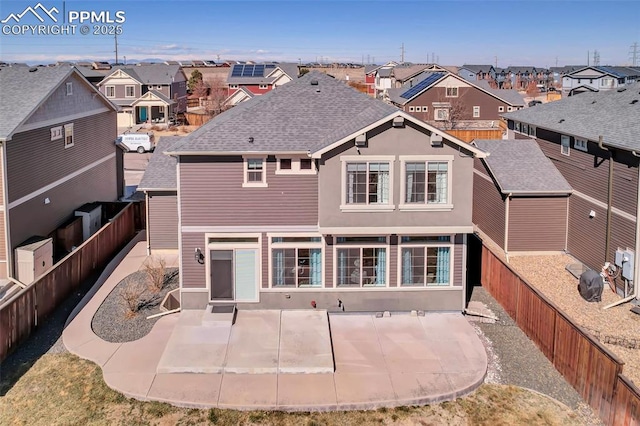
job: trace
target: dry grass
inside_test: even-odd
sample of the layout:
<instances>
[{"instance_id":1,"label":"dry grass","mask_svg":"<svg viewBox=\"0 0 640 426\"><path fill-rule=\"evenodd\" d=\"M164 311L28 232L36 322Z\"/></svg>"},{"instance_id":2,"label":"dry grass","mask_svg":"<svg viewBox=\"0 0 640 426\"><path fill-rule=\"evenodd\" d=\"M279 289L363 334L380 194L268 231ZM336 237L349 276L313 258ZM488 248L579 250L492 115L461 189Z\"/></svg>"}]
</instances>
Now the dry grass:
<instances>
[{"instance_id":1,"label":"dry grass","mask_svg":"<svg viewBox=\"0 0 640 426\"><path fill-rule=\"evenodd\" d=\"M540 425L578 425L583 424L577 414L547 397L515 387L498 385L483 385L472 395L454 401L428 406L346 412L306 413L292 413L259 411L245 412L218 409L200 410L173 407L167 404L154 402L142 402L127 398L108 388L102 379L101 370L94 364L69 354L56 355L45 355L32 366L0 400L0 416L3 424L32 425L196 425L204 424L231 425L267 424L272 425L361 425L365 424L434 425L512 425L517 424Z\"/></svg>"},{"instance_id":2,"label":"dry grass","mask_svg":"<svg viewBox=\"0 0 640 426\"><path fill-rule=\"evenodd\" d=\"M510 265L532 285L538 289L575 322L598 338L605 347L624 361L623 373L637 384L640 384L640 349L629 349L619 344L611 344L606 342L613 341L632 343L638 341L638 331L640 327L640 316L630 312L630 304L624 304L603 311L604 306L621 299L605 285L603 290L601 302L587 302L580 295L577 289L578 280L565 270L565 265L577 262L573 257L566 255L553 255L549 256L519 256L510 258Z\"/></svg>"}]
</instances>

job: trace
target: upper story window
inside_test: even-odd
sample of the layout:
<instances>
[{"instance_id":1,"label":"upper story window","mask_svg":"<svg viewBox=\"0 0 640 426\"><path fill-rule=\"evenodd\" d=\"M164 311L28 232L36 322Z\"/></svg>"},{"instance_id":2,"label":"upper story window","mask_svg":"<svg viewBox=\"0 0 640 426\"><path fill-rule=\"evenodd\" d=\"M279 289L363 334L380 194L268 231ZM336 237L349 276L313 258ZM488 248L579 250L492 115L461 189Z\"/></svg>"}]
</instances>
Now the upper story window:
<instances>
[{"instance_id":1,"label":"upper story window","mask_svg":"<svg viewBox=\"0 0 640 426\"><path fill-rule=\"evenodd\" d=\"M458 87L447 87L446 90L446 97L458 97Z\"/></svg>"},{"instance_id":2,"label":"upper story window","mask_svg":"<svg viewBox=\"0 0 640 426\"><path fill-rule=\"evenodd\" d=\"M71 82L67 82L66 85L66 95L68 96L73 95L73 83Z\"/></svg>"},{"instance_id":3,"label":"upper story window","mask_svg":"<svg viewBox=\"0 0 640 426\"><path fill-rule=\"evenodd\" d=\"M236 84L230 84L229 87L231 89L238 89L238 85Z\"/></svg>"},{"instance_id":4,"label":"upper story window","mask_svg":"<svg viewBox=\"0 0 640 426\"><path fill-rule=\"evenodd\" d=\"M576 138L574 142L574 148L585 152L588 150L587 145L587 140L583 139L580 139Z\"/></svg>"},{"instance_id":5,"label":"upper story window","mask_svg":"<svg viewBox=\"0 0 640 426\"><path fill-rule=\"evenodd\" d=\"M453 156L400 156L403 168L402 194L400 209L416 210L452 209L452 184L450 176Z\"/></svg>"},{"instance_id":6,"label":"upper story window","mask_svg":"<svg viewBox=\"0 0 640 426\"><path fill-rule=\"evenodd\" d=\"M115 86L105 86L105 94L107 98L115 98Z\"/></svg>"},{"instance_id":7,"label":"upper story window","mask_svg":"<svg viewBox=\"0 0 640 426\"><path fill-rule=\"evenodd\" d=\"M570 154L570 137L565 135L561 135L561 154L569 156Z\"/></svg>"},{"instance_id":8,"label":"upper story window","mask_svg":"<svg viewBox=\"0 0 640 426\"><path fill-rule=\"evenodd\" d=\"M316 170L313 166L313 160L309 158L278 157L277 168L275 173L279 175L284 174L315 174Z\"/></svg>"},{"instance_id":9,"label":"upper story window","mask_svg":"<svg viewBox=\"0 0 640 426\"><path fill-rule=\"evenodd\" d=\"M445 121L449 119L449 109L447 108L434 108L434 120L439 121Z\"/></svg>"},{"instance_id":10,"label":"upper story window","mask_svg":"<svg viewBox=\"0 0 640 426\"><path fill-rule=\"evenodd\" d=\"M473 106L473 117L475 118L479 118L480 116L480 106Z\"/></svg>"},{"instance_id":11,"label":"upper story window","mask_svg":"<svg viewBox=\"0 0 640 426\"><path fill-rule=\"evenodd\" d=\"M261 157L259 158L244 158L244 180L243 187L267 187L266 176L266 158Z\"/></svg>"},{"instance_id":12,"label":"upper story window","mask_svg":"<svg viewBox=\"0 0 640 426\"><path fill-rule=\"evenodd\" d=\"M313 164L312 159L306 158L302 158L300 161L300 169L303 170L312 170L313 168Z\"/></svg>"},{"instance_id":13,"label":"upper story window","mask_svg":"<svg viewBox=\"0 0 640 426\"><path fill-rule=\"evenodd\" d=\"M74 144L74 140L73 123L69 123L64 126L64 131L65 135L64 138L65 142L64 147L65 149L73 146Z\"/></svg>"},{"instance_id":14,"label":"upper story window","mask_svg":"<svg viewBox=\"0 0 640 426\"><path fill-rule=\"evenodd\" d=\"M409 112L415 112L415 107L413 106L409 106Z\"/></svg>"},{"instance_id":15,"label":"upper story window","mask_svg":"<svg viewBox=\"0 0 640 426\"><path fill-rule=\"evenodd\" d=\"M364 159L361 157L343 157L343 204L340 208L347 209L369 208L376 209L393 209L391 190L392 186L391 182L393 157L371 157Z\"/></svg>"},{"instance_id":16,"label":"upper story window","mask_svg":"<svg viewBox=\"0 0 640 426\"><path fill-rule=\"evenodd\" d=\"M130 98L135 97L135 86L131 85L127 85L126 87L125 85L125 97Z\"/></svg>"},{"instance_id":17,"label":"upper story window","mask_svg":"<svg viewBox=\"0 0 640 426\"><path fill-rule=\"evenodd\" d=\"M156 89L162 89L163 86L161 85L156 85Z\"/></svg>"},{"instance_id":18,"label":"upper story window","mask_svg":"<svg viewBox=\"0 0 640 426\"><path fill-rule=\"evenodd\" d=\"M292 159L290 158L283 158L279 160L279 169L282 170L291 170L292 168Z\"/></svg>"},{"instance_id":19,"label":"upper story window","mask_svg":"<svg viewBox=\"0 0 640 426\"><path fill-rule=\"evenodd\" d=\"M498 108L498 112L504 112L504 106L499 106Z\"/></svg>"},{"instance_id":20,"label":"upper story window","mask_svg":"<svg viewBox=\"0 0 640 426\"><path fill-rule=\"evenodd\" d=\"M268 89L269 85L267 84L259 84L259 89Z\"/></svg>"}]
</instances>

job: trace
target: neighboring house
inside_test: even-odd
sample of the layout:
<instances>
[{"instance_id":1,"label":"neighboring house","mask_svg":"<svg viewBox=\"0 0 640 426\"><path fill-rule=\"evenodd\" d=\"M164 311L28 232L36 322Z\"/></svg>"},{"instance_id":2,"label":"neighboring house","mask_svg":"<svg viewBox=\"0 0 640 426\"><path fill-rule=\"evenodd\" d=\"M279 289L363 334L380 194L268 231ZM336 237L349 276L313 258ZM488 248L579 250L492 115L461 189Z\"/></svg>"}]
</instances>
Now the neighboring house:
<instances>
[{"instance_id":1,"label":"neighboring house","mask_svg":"<svg viewBox=\"0 0 640 426\"><path fill-rule=\"evenodd\" d=\"M135 124L144 123L167 124L173 115L186 111L187 95L186 77L179 65L168 65L159 63L118 68L103 79L98 85L101 92L109 99L121 108L118 114L118 127L130 127Z\"/></svg>"},{"instance_id":2,"label":"neighboring house","mask_svg":"<svg viewBox=\"0 0 640 426\"><path fill-rule=\"evenodd\" d=\"M479 81L488 81L495 84L496 78L496 69L491 65L464 65L458 69L458 75L467 80L472 82Z\"/></svg>"},{"instance_id":3,"label":"neighboring house","mask_svg":"<svg viewBox=\"0 0 640 426\"><path fill-rule=\"evenodd\" d=\"M562 87L563 81L564 76L573 72L587 67L587 65L568 65L560 67L550 67L549 69L550 73L550 77L553 83L553 86L559 89Z\"/></svg>"},{"instance_id":4,"label":"neighboring house","mask_svg":"<svg viewBox=\"0 0 640 426\"><path fill-rule=\"evenodd\" d=\"M640 70L624 67L588 66L565 75L562 80L562 92L564 96L570 96L581 93L588 92L594 92L612 90L634 84L640 79Z\"/></svg>"},{"instance_id":5,"label":"neighboring house","mask_svg":"<svg viewBox=\"0 0 640 426\"><path fill-rule=\"evenodd\" d=\"M376 65L366 65L364 70L365 74L365 83L367 87L367 94L375 98L375 93L376 71L382 66Z\"/></svg>"},{"instance_id":6,"label":"neighboring house","mask_svg":"<svg viewBox=\"0 0 640 426\"><path fill-rule=\"evenodd\" d=\"M552 82L552 77L550 71L544 68L539 68L531 66L510 66L502 71L506 78L501 87L499 84L498 87L509 88L522 91L527 89L527 87L531 82L546 89Z\"/></svg>"},{"instance_id":7,"label":"neighboring house","mask_svg":"<svg viewBox=\"0 0 640 426\"><path fill-rule=\"evenodd\" d=\"M533 139L502 140L484 140L476 139L472 143L489 154L486 158L475 160L474 176L473 221L479 228L502 248L507 255L518 252L559 252L567 249L567 234L568 196L572 193L572 188L550 160L544 154Z\"/></svg>"},{"instance_id":8,"label":"neighboring house","mask_svg":"<svg viewBox=\"0 0 640 426\"><path fill-rule=\"evenodd\" d=\"M504 115L508 122L508 138L534 138L542 150L572 187L573 192L569 199L567 239L567 251L590 268L599 271L605 262L615 263L616 249L629 249L636 253L640 252L640 215L638 200L639 189L640 121L640 84L625 89L596 93L586 93ZM640 256L634 256L626 266L636 271L628 278L636 283L640 282L638 261Z\"/></svg>"},{"instance_id":9,"label":"neighboring house","mask_svg":"<svg viewBox=\"0 0 640 426\"><path fill-rule=\"evenodd\" d=\"M397 62L391 61L385 64L374 69L372 72L374 72L374 97L379 97L386 90L392 87L392 82L391 77L393 68L399 65Z\"/></svg>"},{"instance_id":10,"label":"neighboring house","mask_svg":"<svg viewBox=\"0 0 640 426\"><path fill-rule=\"evenodd\" d=\"M275 88L298 78L299 74L299 69L297 64L292 64L283 63L279 64L237 64L232 66L229 70L227 80L229 101L238 99L233 96L237 90L243 89L255 95L261 95L267 93ZM246 99L238 100L241 102ZM236 105L232 103L228 105Z\"/></svg>"},{"instance_id":11,"label":"neighboring house","mask_svg":"<svg viewBox=\"0 0 640 426\"><path fill-rule=\"evenodd\" d=\"M98 201L115 201L123 192L122 153L114 144L117 134L117 107L108 100L72 66L55 67L8 67L0 69L0 90L2 94L0 130L0 258L0 277L15 277L14 250L32 236L47 236L74 215L74 210L87 203Z\"/></svg>"},{"instance_id":12,"label":"neighboring house","mask_svg":"<svg viewBox=\"0 0 640 426\"><path fill-rule=\"evenodd\" d=\"M472 186L474 157L483 157L485 153L385 103L353 90L342 82L318 72L312 72L265 95L255 97L219 115L163 152L156 150L154 157L164 154L173 157L175 164L166 159L166 169L178 174L174 180L150 167L141 184L146 191L177 190L177 210L165 211L164 207L175 204L170 197L165 204L151 198L149 218L152 251L158 225L178 219L178 248L180 255L181 308L202 309L210 303L235 303L243 309L280 308L344 307L346 311L411 310L461 311L465 305L467 233L472 232Z\"/></svg>"},{"instance_id":13,"label":"neighboring house","mask_svg":"<svg viewBox=\"0 0 640 426\"><path fill-rule=\"evenodd\" d=\"M482 87L479 82L475 84L449 72L426 72L411 80L401 88L388 90L388 101L415 117L443 130L450 132L468 142L476 138L497 138L501 136L503 131L499 124L501 120L500 115L505 112L517 110L524 107L524 100L516 91L510 90L491 89L487 86ZM462 131L467 132L462 135Z\"/></svg>"}]
</instances>

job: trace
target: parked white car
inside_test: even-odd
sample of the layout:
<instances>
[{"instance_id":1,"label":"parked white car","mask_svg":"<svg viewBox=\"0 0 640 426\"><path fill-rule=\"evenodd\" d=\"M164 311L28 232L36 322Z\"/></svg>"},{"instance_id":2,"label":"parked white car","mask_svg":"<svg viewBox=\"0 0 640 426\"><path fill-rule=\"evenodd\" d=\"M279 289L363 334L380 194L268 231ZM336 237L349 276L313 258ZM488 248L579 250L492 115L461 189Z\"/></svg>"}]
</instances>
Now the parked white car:
<instances>
[{"instance_id":1,"label":"parked white car","mask_svg":"<svg viewBox=\"0 0 640 426\"><path fill-rule=\"evenodd\" d=\"M119 135L116 140L116 144L124 146L128 151L136 151L139 153L149 152L153 150L152 136L148 134L142 133L128 133Z\"/></svg>"}]
</instances>

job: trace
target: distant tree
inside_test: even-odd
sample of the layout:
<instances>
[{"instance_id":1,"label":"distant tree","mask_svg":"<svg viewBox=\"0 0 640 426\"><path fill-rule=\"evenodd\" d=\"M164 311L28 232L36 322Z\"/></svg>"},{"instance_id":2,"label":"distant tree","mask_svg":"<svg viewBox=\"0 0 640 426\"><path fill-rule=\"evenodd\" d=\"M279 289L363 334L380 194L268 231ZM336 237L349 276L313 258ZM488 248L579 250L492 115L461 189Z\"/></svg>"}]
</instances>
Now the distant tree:
<instances>
[{"instance_id":1,"label":"distant tree","mask_svg":"<svg viewBox=\"0 0 640 426\"><path fill-rule=\"evenodd\" d=\"M208 95L203 103L205 111L210 115L217 115L227 109L226 101L228 97L228 92L226 84L220 77L212 79L208 83Z\"/></svg>"},{"instance_id":2,"label":"distant tree","mask_svg":"<svg viewBox=\"0 0 640 426\"><path fill-rule=\"evenodd\" d=\"M308 68L301 68L299 72L300 76L300 77L306 74L310 71Z\"/></svg>"},{"instance_id":3,"label":"distant tree","mask_svg":"<svg viewBox=\"0 0 640 426\"><path fill-rule=\"evenodd\" d=\"M199 70L195 69L197 70L192 71L191 75L188 81L188 88L191 93L193 93L193 91L196 85L203 80L203 78L202 74Z\"/></svg>"},{"instance_id":4,"label":"distant tree","mask_svg":"<svg viewBox=\"0 0 640 426\"><path fill-rule=\"evenodd\" d=\"M532 97L536 97L540 95L540 92L535 81L530 81L532 82L529 82L526 88L526 92L528 96Z\"/></svg>"},{"instance_id":5,"label":"distant tree","mask_svg":"<svg viewBox=\"0 0 640 426\"><path fill-rule=\"evenodd\" d=\"M199 98L204 98L208 97L209 93L210 87L209 83L204 81L205 80L199 80L192 89L191 92L193 95Z\"/></svg>"},{"instance_id":6,"label":"distant tree","mask_svg":"<svg viewBox=\"0 0 640 426\"><path fill-rule=\"evenodd\" d=\"M351 87L363 93L368 93L368 88L366 84L359 82L353 81L349 81L348 84Z\"/></svg>"}]
</instances>

